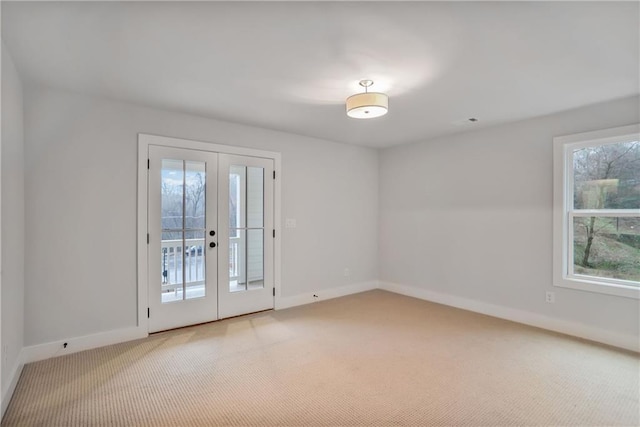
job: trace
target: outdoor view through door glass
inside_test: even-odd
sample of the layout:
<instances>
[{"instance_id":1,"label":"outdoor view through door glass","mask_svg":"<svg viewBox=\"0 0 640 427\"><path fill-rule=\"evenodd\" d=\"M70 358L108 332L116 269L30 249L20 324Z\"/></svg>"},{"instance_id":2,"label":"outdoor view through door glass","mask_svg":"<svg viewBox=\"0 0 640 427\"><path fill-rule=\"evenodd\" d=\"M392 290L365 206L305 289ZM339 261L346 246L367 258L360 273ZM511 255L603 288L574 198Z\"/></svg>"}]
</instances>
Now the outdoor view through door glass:
<instances>
[{"instance_id":1,"label":"outdoor view through door glass","mask_svg":"<svg viewBox=\"0 0 640 427\"><path fill-rule=\"evenodd\" d=\"M264 172L264 168L231 165L229 175L229 292L235 292L264 288L264 267L263 263L264 255Z\"/></svg>"},{"instance_id":2,"label":"outdoor view through door glass","mask_svg":"<svg viewBox=\"0 0 640 427\"><path fill-rule=\"evenodd\" d=\"M162 233L161 254L162 280L161 287L162 303L166 303L205 296L206 287L205 280L205 193L206 171L204 162L163 159L161 174L161 214Z\"/></svg>"},{"instance_id":3,"label":"outdoor view through door glass","mask_svg":"<svg viewBox=\"0 0 640 427\"><path fill-rule=\"evenodd\" d=\"M592 145L576 149L572 151L573 183L573 209L570 209L570 225L573 236L573 268L575 274L635 282L640 286L640 141L627 141L623 142Z\"/></svg>"}]
</instances>

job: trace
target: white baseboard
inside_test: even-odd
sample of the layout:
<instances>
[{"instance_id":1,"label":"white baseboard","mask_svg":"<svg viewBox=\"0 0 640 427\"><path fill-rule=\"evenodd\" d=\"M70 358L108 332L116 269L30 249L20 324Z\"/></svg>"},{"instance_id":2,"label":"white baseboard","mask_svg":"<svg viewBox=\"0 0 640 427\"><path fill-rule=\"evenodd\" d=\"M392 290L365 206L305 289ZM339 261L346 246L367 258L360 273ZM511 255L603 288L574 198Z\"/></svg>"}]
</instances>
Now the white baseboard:
<instances>
[{"instance_id":1,"label":"white baseboard","mask_svg":"<svg viewBox=\"0 0 640 427\"><path fill-rule=\"evenodd\" d=\"M22 349L18 355L16 362L11 372L10 376L10 380L5 389L2 390L1 403L1 410L0 419L3 417L9 404L15 390L23 368L24 366L24 349Z\"/></svg>"},{"instance_id":2,"label":"white baseboard","mask_svg":"<svg viewBox=\"0 0 640 427\"><path fill-rule=\"evenodd\" d=\"M131 327L111 331L51 342L27 347L23 348L23 363L28 363L91 349L124 342L147 337L149 332L139 327ZM67 343L66 349L63 343Z\"/></svg>"},{"instance_id":3,"label":"white baseboard","mask_svg":"<svg viewBox=\"0 0 640 427\"><path fill-rule=\"evenodd\" d=\"M147 337L147 331L139 327L132 327L79 337L25 347L22 351L23 355L22 363L28 363L109 345ZM353 294L370 290L377 289L378 285L377 281L370 281L332 288L291 297L284 297L276 298L276 309L281 309ZM66 349L63 343L67 343Z\"/></svg>"},{"instance_id":4,"label":"white baseboard","mask_svg":"<svg viewBox=\"0 0 640 427\"><path fill-rule=\"evenodd\" d=\"M568 321L520 310L464 298L448 294L440 293L410 286L386 282L379 282L379 289L458 308L540 328L602 343L640 353L640 341L638 336L617 333L606 330Z\"/></svg>"},{"instance_id":5,"label":"white baseboard","mask_svg":"<svg viewBox=\"0 0 640 427\"><path fill-rule=\"evenodd\" d=\"M410 286L386 282L368 281L286 297L276 297L275 309L282 309L311 303L372 290L379 289L475 312L590 340L637 352L640 352L640 343L637 336L617 333L577 323L549 317L543 315L478 301ZM2 415L6 409L12 396L23 368L24 364L72 353L147 337L147 331L140 327L132 327L26 347L20 353L11 375L11 380L6 389L2 391Z\"/></svg>"},{"instance_id":6,"label":"white baseboard","mask_svg":"<svg viewBox=\"0 0 640 427\"><path fill-rule=\"evenodd\" d=\"M376 289L378 288L378 281L370 281L368 282L363 282L327 289L318 290L318 291L301 294L290 297L281 297L276 299L275 309L277 310L311 303L335 298L358 293Z\"/></svg>"}]
</instances>

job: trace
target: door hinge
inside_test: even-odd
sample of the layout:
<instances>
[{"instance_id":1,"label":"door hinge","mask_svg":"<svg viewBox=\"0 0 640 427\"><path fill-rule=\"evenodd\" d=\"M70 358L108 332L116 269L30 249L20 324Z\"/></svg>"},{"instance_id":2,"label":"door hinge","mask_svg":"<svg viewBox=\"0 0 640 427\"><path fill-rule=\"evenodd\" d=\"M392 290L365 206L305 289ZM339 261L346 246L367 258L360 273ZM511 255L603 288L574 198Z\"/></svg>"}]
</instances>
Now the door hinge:
<instances>
[{"instance_id":1,"label":"door hinge","mask_svg":"<svg viewBox=\"0 0 640 427\"><path fill-rule=\"evenodd\" d=\"M273 289L273 295L275 298L275 286Z\"/></svg>"},{"instance_id":2,"label":"door hinge","mask_svg":"<svg viewBox=\"0 0 640 427\"><path fill-rule=\"evenodd\" d=\"M276 232L274 228L273 230L273 238L277 237L276 236Z\"/></svg>"},{"instance_id":3,"label":"door hinge","mask_svg":"<svg viewBox=\"0 0 640 427\"><path fill-rule=\"evenodd\" d=\"M148 316L146 317L150 318L150 308L148 308L147 313Z\"/></svg>"},{"instance_id":4,"label":"door hinge","mask_svg":"<svg viewBox=\"0 0 640 427\"><path fill-rule=\"evenodd\" d=\"M151 243L150 242L150 236L148 232L147 234L147 244Z\"/></svg>"},{"instance_id":5,"label":"door hinge","mask_svg":"<svg viewBox=\"0 0 640 427\"><path fill-rule=\"evenodd\" d=\"M275 181L276 177L276 172L274 169L273 174L273 178Z\"/></svg>"},{"instance_id":6,"label":"door hinge","mask_svg":"<svg viewBox=\"0 0 640 427\"><path fill-rule=\"evenodd\" d=\"M150 169L150 160L149 158L147 163L148 169Z\"/></svg>"}]
</instances>

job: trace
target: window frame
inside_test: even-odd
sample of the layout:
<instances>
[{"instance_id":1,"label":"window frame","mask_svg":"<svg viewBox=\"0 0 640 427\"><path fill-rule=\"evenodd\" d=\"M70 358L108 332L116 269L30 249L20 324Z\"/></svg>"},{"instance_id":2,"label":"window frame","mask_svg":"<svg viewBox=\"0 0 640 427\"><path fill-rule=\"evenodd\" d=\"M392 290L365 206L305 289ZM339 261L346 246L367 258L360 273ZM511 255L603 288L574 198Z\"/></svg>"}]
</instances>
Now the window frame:
<instances>
[{"instance_id":1,"label":"window frame","mask_svg":"<svg viewBox=\"0 0 640 427\"><path fill-rule=\"evenodd\" d=\"M554 286L562 287L630 298L640 299L640 282L575 274L573 270L573 259L571 255L573 250L573 222L575 217L640 217L640 209L605 209L587 210L573 209L573 193L574 189L573 174L573 151L577 148L640 140L640 124L626 126L553 138L554 175L553 222L553 282Z\"/></svg>"}]
</instances>

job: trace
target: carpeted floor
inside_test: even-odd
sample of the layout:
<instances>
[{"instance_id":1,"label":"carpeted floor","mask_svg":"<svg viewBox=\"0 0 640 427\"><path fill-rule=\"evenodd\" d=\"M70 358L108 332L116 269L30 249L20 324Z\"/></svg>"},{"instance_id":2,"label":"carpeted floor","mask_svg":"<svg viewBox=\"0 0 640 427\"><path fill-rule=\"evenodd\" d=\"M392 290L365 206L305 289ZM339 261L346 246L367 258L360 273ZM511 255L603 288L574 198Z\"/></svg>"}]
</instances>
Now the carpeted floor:
<instances>
[{"instance_id":1,"label":"carpeted floor","mask_svg":"<svg viewBox=\"0 0 640 427\"><path fill-rule=\"evenodd\" d=\"M475 426L518 425L640 425L640 360L639 355L501 320L382 291L373 291L281 311L266 312L154 335L148 338L26 365L2 425L76 426L105 425L135 426L246 425L471 425Z\"/></svg>"}]
</instances>

